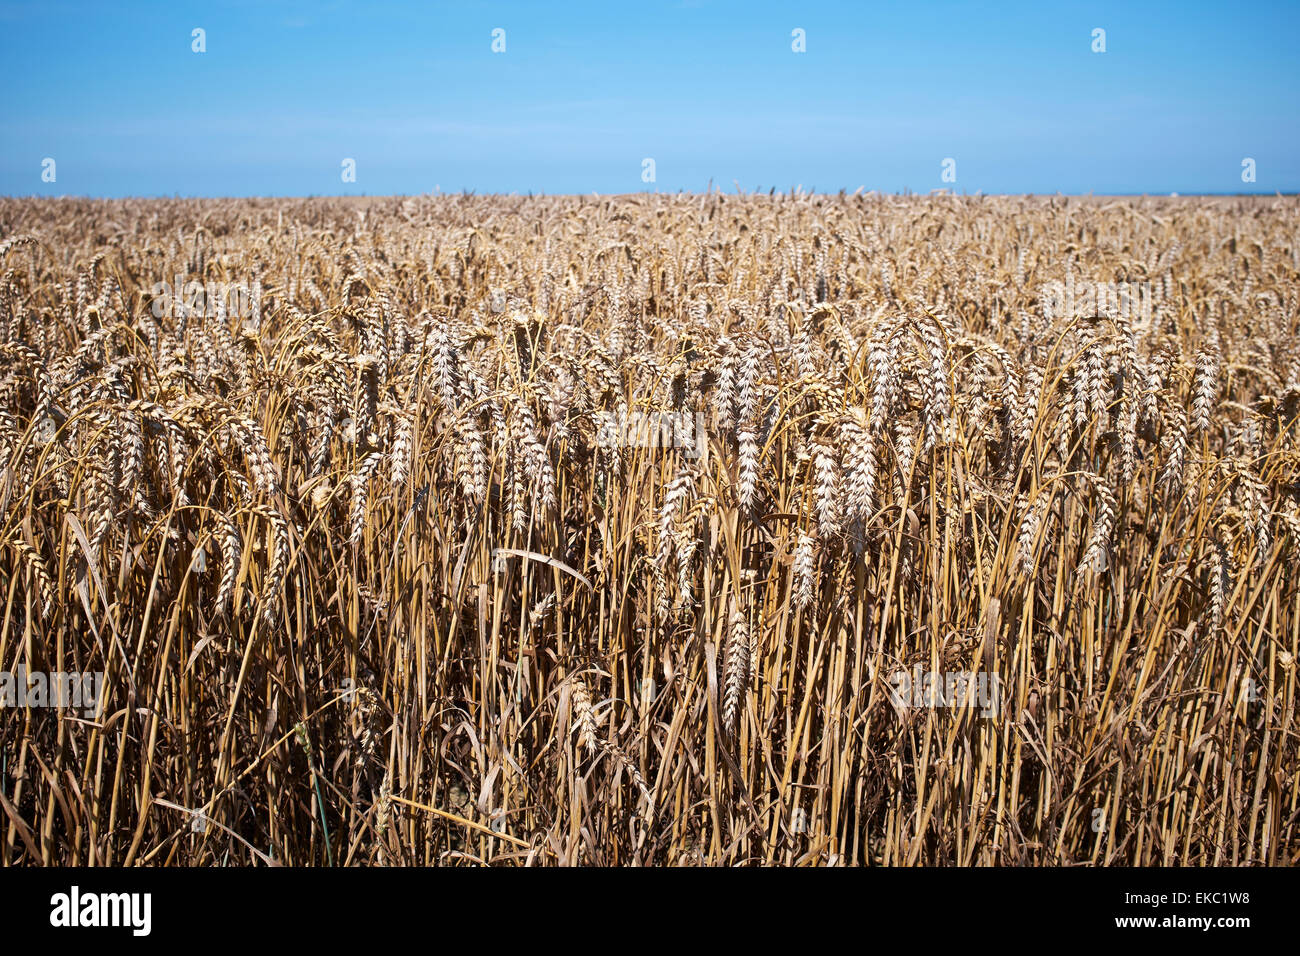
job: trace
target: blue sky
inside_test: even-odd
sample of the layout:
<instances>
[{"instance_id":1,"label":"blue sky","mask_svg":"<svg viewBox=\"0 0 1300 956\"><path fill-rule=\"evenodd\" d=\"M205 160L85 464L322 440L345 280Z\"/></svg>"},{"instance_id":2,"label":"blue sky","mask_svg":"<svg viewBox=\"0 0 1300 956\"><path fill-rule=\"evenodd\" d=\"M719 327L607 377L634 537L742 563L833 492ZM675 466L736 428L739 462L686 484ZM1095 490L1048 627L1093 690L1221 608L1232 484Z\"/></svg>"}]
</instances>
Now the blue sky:
<instances>
[{"instance_id":1,"label":"blue sky","mask_svg":"<svg viewBox=\"0 0 1300 956\"><path fill-rule=\"evenodd\" d=\"M1300 190L1300 3L928 3L602 2L273 2L150 3L0 2L0 195L273 195L418 193L448 191L573 193L724 188L931 190L996 193L1285 192ZM206 30L206 53L192 53L191 30ZM1256 182L1242 183L1242 159L1255 159ZM356 160L356 183L340 178L345 157ZM1092 30L1105 29L1106 53L1093 53ZM56 182L40 179L45 157L56 160ZM955 159L956 183L940 180L945 158ZM643 159L655 160L655 183L642 182ZM505 53L491 51L495 28L505 29ZM795 28L805 31L806 53L791 51Z\"/></svg>"}]
</instances>

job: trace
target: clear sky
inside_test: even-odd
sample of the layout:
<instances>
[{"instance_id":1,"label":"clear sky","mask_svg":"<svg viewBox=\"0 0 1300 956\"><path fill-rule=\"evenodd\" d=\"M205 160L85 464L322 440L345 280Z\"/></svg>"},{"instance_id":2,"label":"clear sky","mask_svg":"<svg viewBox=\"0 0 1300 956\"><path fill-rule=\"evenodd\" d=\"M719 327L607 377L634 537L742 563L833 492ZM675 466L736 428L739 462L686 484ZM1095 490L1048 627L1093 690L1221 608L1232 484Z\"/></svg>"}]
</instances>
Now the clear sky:
<instances>
[{"instance_id":1,"label":"clear sky","mask_svg":"<svg viewBox=\"0 0 1300 956\"><path fill-rule=\"evenodd\" d=\"M1016 3L797 3L621 0L587 3L355 0L314 3L247 0L202 3L0 2L0 195L280 195L450 192L614 192L755 188L1013 193L1291 192L1300 189L1300 2ZM194 28L205 30L206 53L192 52ZM355 160L355 182L343 182L343 159ZM1246 157L1255 160L1255 182L1241 180ZM44 159L54 159L55 182L42 181ZM942 181L944 159L954 159L955 182ZM1105 30L1105 53L1093 52L1096 28ZM804 30L806 52L793 52L795 29ZM496 28L505 30L505 52L492 50ZM646 158L654 160L655 182L642 181Z\"/></svg>"}]
</instances>

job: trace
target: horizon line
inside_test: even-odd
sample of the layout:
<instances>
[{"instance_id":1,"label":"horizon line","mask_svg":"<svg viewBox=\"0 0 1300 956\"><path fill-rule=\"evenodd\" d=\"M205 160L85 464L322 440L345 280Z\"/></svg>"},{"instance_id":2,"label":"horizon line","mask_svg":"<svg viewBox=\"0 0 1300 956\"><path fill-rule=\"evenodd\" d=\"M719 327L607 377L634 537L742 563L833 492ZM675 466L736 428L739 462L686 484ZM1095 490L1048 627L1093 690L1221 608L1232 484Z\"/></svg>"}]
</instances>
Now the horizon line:
<instances>
[{"instance_id":1,"label":"horizon line","mask_svg":"<svg viewBox=\"0 0 1300 956\"><path fill-rule=\"evenodd\" d=\"M698 190L601 192L491 191L474 190L376 193L232 194L132 194L116 196L85 194L64 194L56 195L0 193L0 199L57 201L82 200L101 202L181 200L374 199L397 198L457 198L480 197L511 198L604 198L640 196L702 196L717 195L746 198L805 195L848 198L874 196L909 198L951 197L962 198L1247 198L1300 196L1300 189L1243 191L1170 191L1068 192L1064 191L988 192L977 190L972 192L938 189L922 192L909 190L891 191L859 188L851 192L844 188L827 191L799 186L781 190L775 188L731 191L715 187Z\"/></svg>"}]
</instances>

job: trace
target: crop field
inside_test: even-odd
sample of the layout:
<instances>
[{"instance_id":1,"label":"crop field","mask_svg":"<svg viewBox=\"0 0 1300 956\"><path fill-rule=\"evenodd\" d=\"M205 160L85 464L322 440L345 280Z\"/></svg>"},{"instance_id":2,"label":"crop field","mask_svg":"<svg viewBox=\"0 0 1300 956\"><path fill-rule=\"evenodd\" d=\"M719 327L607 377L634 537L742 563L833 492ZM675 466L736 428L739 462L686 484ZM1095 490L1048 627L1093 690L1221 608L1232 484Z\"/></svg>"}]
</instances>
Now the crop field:
<instances>
[{"instance_id":1,"label":"crop field","mask_svg":"<svg viewBox=\"0 0 1300 956\"><path fill-rule=\"evenodd\" d=\"M1295 198L1042 198L713 193L688 195L98 201L0 199L0 865L1287 865L1300 863L1300 739L1296 723L1300 598L1300 201Z\"/></svg>"}]
</instances>

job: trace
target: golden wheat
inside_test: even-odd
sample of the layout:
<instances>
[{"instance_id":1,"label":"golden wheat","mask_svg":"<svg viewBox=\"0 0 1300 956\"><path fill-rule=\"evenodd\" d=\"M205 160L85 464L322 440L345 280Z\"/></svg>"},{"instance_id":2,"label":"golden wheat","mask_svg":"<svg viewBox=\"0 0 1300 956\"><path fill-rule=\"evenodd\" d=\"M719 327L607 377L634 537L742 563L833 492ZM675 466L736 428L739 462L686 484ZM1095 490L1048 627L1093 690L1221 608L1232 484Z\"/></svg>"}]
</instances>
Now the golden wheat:
<instances>
[{"instance_id":1,"label":"golden wheat","mask_svg":"<svg viewBox=\"0 0 1300 956\"><path fill-rule=\"evenodd\" d=\"M711 194L695 196L168 201L0 200L0 671L104 673L97 711L0 707L0 860L7 864L428 863L1276 864L1300 862L1300 738L1295 729L1300 582L1291 571L1300 551L1300 205L1293 199L1053 199ZM956 679L984 681L981 701L931 694Z\"/></svg>"}]
</instances>

